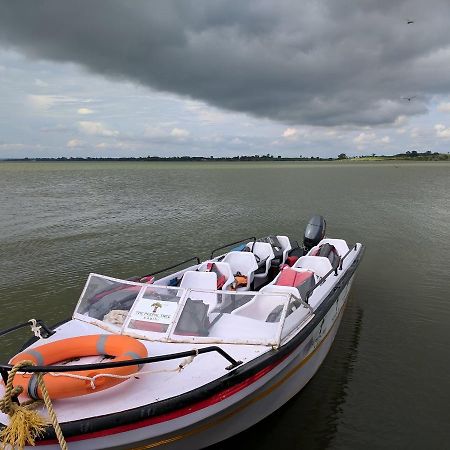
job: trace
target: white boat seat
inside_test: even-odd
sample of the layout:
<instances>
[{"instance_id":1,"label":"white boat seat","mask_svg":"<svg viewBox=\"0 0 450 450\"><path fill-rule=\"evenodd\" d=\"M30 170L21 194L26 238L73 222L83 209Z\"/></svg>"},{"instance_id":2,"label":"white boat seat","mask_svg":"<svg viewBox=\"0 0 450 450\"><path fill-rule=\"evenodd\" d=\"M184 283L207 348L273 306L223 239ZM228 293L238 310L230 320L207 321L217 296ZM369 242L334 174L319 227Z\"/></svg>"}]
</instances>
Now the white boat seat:
<instances>
[{"instance_id":1,"label":"white boat seat","mask_svg":"<svg viewBox=\"0 0 450 450\"><path fill-rule=\"evenodd\" d=\"M222 260L221 262L213 261L205 261L199 266L198 270L202 272L211 272L216 273L217 277L217 283L215 289L227 290L231 286L234 281L234 276L230 265ZM212 268L209 266L212 265Z\"/></svg>"},{"instance_id":2,"label":"white boat seat","mask_svg":"<svg viewBox=\"0 0 450 450\"><path fill-rule=\"evenodd\" d=\"M292 287L268 285L261 289L260 293L254 296L254 298L248 302L232 311L231 314L235 314L251 318L262 321L278 321L272 319L278 319L287 300L289 293L299 297L298 289ZM273 314L273 317L268 317Z\"/></svg>"},{"instance_id":3,"label":"white boat seat","mask_svg":"<svg viewBox=\"0 0 450 450\"><path fill-rule=\"evenodd\" d=\"M278 235L276 236L282 248L283 254L282 262L280 263L284 264L286 261L289 252L292 248L289 238L286 236L282 236Z\"/></svg>"},{"instance_id":4,"label":"white boat seat","mask_svg":"<svg viewBox=\"0 0 450 450\"><path fill-rule=\"evenodd\" d=\"M244 287L236 288L239 290L249 290L253 279L254 272L258 269L258 265L254 254L249 252L232 251L227 253L221 262L228 263L231 269L233 276L240 274L247 277L247 285Z\"/></svg>"},{"instance_id":5,"label":"white boat seat","mask_svg":"<svg viewBox=\"0 0 450 450\"><path fill-rule=\"evenodd\" d=\"M349 248L345 240L341 239L330 239L326 238L328 239L323 239L319 242L317 246L312 248L320 247L325 244L329 244L335 247L336 250L338 254L341 258L346 254L348 253L349 249ZM311 251L314 249L311 249L310 253Z\"/></svg>"},{"instance_id":6,"label":"white boat seat","mask_svg":"<svg viewBox=\"0 0 450 450\"><path fill-rule=\"evenodd\" d=\"M263 278L267 277L271 264L271 263L275 256L272 247L269 243L261 242L250 242L246 244L246 247L255 255L258 266L259 267L257 271L255 271L254 276L256 278Z\"/></svg>"},{"instance_id":7,"label":"white boat seat","mask_svg":"<svg viewBox=\"0 0 450 450\"><path fill-rule=\"evenodd\" d=\"M217 294L214 292L204 292L207 291L215 291L217 288L217 274L213 272L187 271L183 276L180 285L180 289L177 295L180 296L184 293L184 289L192 289L189 297L193 300L200 300L209 305L213 308L217 305Z\"/></svg>"},{"instance_id":8,"label":"white boat seat","mask_svg":"<svg viewBox=\"0 0 450 450\"><path fill-rule=\"evenodd\" d=\"M339 254L336 248L332 244L328 243L317 244L319 245L313 247L308 253L307 256L313 256L326 257L330 262L333 268L337 268L339 264L340 258Z\"/></svg>"},{"instance_id":9,"label":"white boat seat","mask_svg":"<svg viewBox=\"0 0 450 450\"><path fill-rule=\"evenodd\" d=\"M325 276L328 272L332 270L331 264L328 258L319 256L302 256L294 263L293 268L301 268L309 270L313 272L321 278Z\"/></svg>"}]
</instances>

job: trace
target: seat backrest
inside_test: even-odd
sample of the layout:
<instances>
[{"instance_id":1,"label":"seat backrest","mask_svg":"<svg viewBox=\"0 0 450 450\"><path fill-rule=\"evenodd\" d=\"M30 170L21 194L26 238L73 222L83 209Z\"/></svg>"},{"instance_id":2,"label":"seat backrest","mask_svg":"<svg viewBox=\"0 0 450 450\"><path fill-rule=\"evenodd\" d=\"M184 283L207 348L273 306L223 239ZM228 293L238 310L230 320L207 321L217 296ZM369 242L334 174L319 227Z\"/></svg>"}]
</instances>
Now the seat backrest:
<instances>
[{"instance_id":1,"label":"seat backrest","mask_svg":"<svg viewBox=\"0 0 450 450\"><path fill-rule=\"evenodd\" d=\"M284 264L287 258L289 252L292 248L292 246L288 237L286 236L280 236L278 235L277 237L280 244L282 248L283 253L283 257L282 264Z\"/></svg>"},{"instance_id":2,"label":"seat backrest","mask_svg":"<svg viewBox=\"0 0 450 450\"><path fill-rule=\"evenodd\" d=\"M258 242L250 242L246 244L246 246L250 251L251 252L261 260L272 259L274 258L274 253L272 247L269 243L261 242L256 241Z\"/></svg>"},{"instance_id":3,"label":"seat backrest","mask_svg":"<svg viewBox=\"0 0 450 450\"><path fill-rule=\"evenodd\" d=\"M209 305L215 306L217 303L217 295L212 292L201 292L201 290L206 290L215 291L217 288L217 273L211 272L186 271L180 283L180 288L187 289L189 288L194 290L196 289L200 290L192 294L193 300L200 300ZM185 291L180 290L177 295L180 296Z\"/></svg>"},{"instance_id":4,"label":"seat backrest","mask_svg":"<svg viewBox=\"0 0 450 450\"><path fill-rule=\"evenodd\" d=\"M292 267L295 268L301 268L313 271L317 275L320 277L324 277L328 272L332 270L332 266L328 258L319 256L301 256L295 263Z\"/></svg>"},{"instance_id":5,"label":"seat backrest","mask_svg":"<svg viewBox=\"0 0 450 450\"><path fill-rule=\"evenodd\" d=\"M275 256L271 244L263 242L257 242L251 242L247 243L246 247L250 249L250 251L255 255L258 266L265 266L265 270L261 273L255 274L255 276L266 276L269 270L271 263Z\"/></svg>"},{"instance_id":6,"label":"seat backrest","mask_svg":"<svg viewBox=\"0 0 450 450\"><path fill-rule=\"evenodd\" d=\"M299 298L299 294L298 289L292 286L286 286L276 285L270 284L272 285L267 285L263 287L260 291L262 293L278 293L291 294Z\"/></svg>"},{"instance_id":7,"label":"seat backrest","mask_svg":"<svg viewBox=\"0 0 450 450\"><path fill-rule=\"evenodd\" d=\"M238 272L245 276L249 277L251 273L258 269L258 265L256 259L253 253L247 252L232 251L227 253L221 262L225 262L229 264L234 275Z\"/></svg>"},{"instance_id":8,"label":"seat backrest","mask_svg":"<svg viewBox=\"0 0 450 450\"><path fill-rule=\"evenodd\" d=\"M222 261L219 262L215 261L205 261L199 266L198 270L202 272L211 272L215 273L219 277L221 276L224 277L224 280L220 287L216 284L216 288L221 288L219 289L226 290L234 281L234 276L231 268L228 262ZM217 282L219 282L219 278L218 278Z\"/></svg>"},{"instance_id":9,"label":"seat backrest","mask_svg":"<svg viewBox=\"0 0 450 450\"><path fill-rule=\"evenodd\" d=\"M289 294L293 294L297 297L299 296L298 292L295 288L282 286L276 286L270 285L262 289L253 299L231 312L231 314L235 314L263 321L274 321L272 320L268 320L270 314L277 310L278 314L280 314Z\"/></svg>"},{"instance_id":10,"label":"seat backrest","mask_svg":"<svg viewBox=\"0 0 450 450\"><path fill-rule=\"evenodd\" d=\"M349 251L349 248L345 240L341 239L330 239L326 238L328 239L323 239L318 243L317 247L319 247L323 245L324 244L329 244L335 247L336 250L339 256L342 257Z\"/></svg>"}]
</instances>

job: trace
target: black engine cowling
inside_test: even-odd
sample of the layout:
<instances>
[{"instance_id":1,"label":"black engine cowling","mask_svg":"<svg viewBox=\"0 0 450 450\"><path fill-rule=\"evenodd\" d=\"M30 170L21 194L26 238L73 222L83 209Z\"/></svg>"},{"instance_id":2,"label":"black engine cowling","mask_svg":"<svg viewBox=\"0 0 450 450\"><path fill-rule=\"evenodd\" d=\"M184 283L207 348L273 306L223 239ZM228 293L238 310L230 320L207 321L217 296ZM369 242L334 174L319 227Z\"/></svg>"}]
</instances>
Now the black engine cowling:
<instances>
[{"instance_id":1,"label":"black engine cowling","mask_svg":"<svg viewBox=\"0 0 450 450\"><path fill-rule=\"evenodd\" d=\"M310 219L305 229L304 238L303 242L306 249L308 251L314 246L316 245L324 238L326 229L326 222L323 216L319 215L313 215Z\"/></svg>"}]
</instances>

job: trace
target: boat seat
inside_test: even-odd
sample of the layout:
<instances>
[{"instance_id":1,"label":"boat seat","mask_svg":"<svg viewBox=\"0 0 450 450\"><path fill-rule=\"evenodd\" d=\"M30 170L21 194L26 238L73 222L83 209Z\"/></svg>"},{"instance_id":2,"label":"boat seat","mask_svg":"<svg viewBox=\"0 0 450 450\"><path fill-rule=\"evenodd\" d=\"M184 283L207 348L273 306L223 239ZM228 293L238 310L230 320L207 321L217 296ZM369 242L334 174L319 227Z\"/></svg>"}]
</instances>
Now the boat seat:
<instances>
[{"instance_id":1,"label":"boat seat","mask_svg":"<svg viewBox=\"0 0 450 450\"><path fill-rule=\"evenodd\" d=\"M347 254L349 250L349 248L345 240L341 239L335 239L327 238L321 240L316 247L319 247L325 244L329 244L333 246L336 250L338 254L341 258ZM315 248L313 247L314 248L310 250L312 251Z\"/></svg>"},{"instance_id":2,"label":"boat seat","mask_svg":"<svg viewBox=\"0 0 450 450\"><path fill-rule=\"evenodd\" d=\"M310 256L306 255L308 256L303 256L298 259L292 267L293 268L300 268L309 270L313 272L318 276L322 278L329 272L333 269L331 264L328 258L320 256Z\"/></svg>"},{"instance_id":3,"label":"boat seat","mask_svg":"<svg viewBox=\"0 0 450 450\"><path fill-rule=\"evenodd\" d=\"M217 277L217 281L216 290L228 290L234 281L234 276L232 270L230 266L227 262L222 261L218 262L218 261L209 260L204 262L198 267L198 271L203 272L211 272L216 273Z\"/></svg>"},{"instance_id":4,"label":"boat seat","mask_svg":"<svg viewBox=\"0 0 450 450\"><path fill-rule=\"evenodd\" d=\"M213 272L187 271L183 276L180 285L180 289L176 295L180 296L184 293L184 289L193 289L189 295L192 300L201 300L210 306L210 309L215 307L217 304L217 294L214 292L204 292L207 291L216 291L217 287L217 274Z\"/></svg>"},{"instance_id":5,"label":"boat seat","mask_svg":"<svg viewBox=\"0 0 450 450\"><path fill-rule=\"evenodd\" d=\"M232 311L231 314L235 314L251 318L262 321L266 321L275 322L281 313L287 298L287 294L292 294L299 298L299 293L297 289L293 287L268 285L261 289L259 293L250 301Z\"/></svg>"},{"instance_id":6,"label":"boat seat","mask_svg":"<svg viewBox=\"0 0 450 450\"><path fill-rule=\"evenodd\" d=\"M250 242L246 244L246 248L252 253L254 254L258 265L258 269L254 272L254 278L264 278L268 276L269 268L270 270L271 263L275 256L271 244L257 241L258 242Z\"/></svg>"},{"instance_id":7,"label":"boat seat","mask_svg":"<svg viewBox=\"0 0 450 450\"><path fill-rule=\"evenodd\" d=\"M282 236L278 235L276 236L282 248L283 255L281 264L283 264L286 262L288 255L289 252L292 248L289 238L286 236Z\"/></svg>"},{"instance_id":8,"label":"boat seat","mask_svg":"<svg viewBox=\"0 0 450 450\"><path fill-rule=\"evenodd\" d=\"M306 301L307 299L307 292L311 290L314 286L316 281L313 272L309 270L303 269L297 269L286 267L280 273L276 279L274 285L277 286L290 286L295 287L298 291L302 299Z\"/></svg>"},{"instance_id":9,"label":"boat seat","mask_svg":"<svg viewBox=\"0 0 450 450\"><path fill-rule=\"evenodd\" d=\"M328 243L324 243L316 246L311 249L308 254L310 256L317 256L324 257L328 258L333 268L337 268L339 264L340 257L336 248L332 244Z\"/></svg>"},{"instance_id":10,"label":"boat seat","mask_svg":"<svg viewBox=\"0 0 450 450\"><path fill-rule=\"evenodd\" d=\"M254 272L258 269L258 265L254 254L249 252L236 251L232 251L227 253L221 262L228 263L232 271L233 277L239 274L247 277L247 286L237 288L237 290L249 290L251 284L253 280Z\"/></svg>"}]
</instances>

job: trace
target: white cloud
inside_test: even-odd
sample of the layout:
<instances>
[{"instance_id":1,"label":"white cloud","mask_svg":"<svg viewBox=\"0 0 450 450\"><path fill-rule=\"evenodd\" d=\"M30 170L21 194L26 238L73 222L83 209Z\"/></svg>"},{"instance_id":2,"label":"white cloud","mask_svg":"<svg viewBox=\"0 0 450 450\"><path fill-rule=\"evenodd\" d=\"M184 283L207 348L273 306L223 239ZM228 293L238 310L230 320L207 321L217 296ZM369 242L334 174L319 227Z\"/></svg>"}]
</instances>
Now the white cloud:
<instances>
[{"instance_id":1,"label":"white cloud","mask_svg":"<svg viewBox=\"0 0 450 450\"><path fill-rule=\"evenodd\" d=\"M94 112L94 111L88 108L79 108L77 112L78 112L78 114L82 115L86 115L93 114Z\"/></svg>"},{"instance_id":2,"label":"white cloud","mask_svg":"<svg viewBox=\"0 0 450 450\"><path fill-rule=\"evenodd\" d=\"M37 77L34 81L34 85L38 87L48 87L48 83L38 78Z\"/></svg>"},{"instance_id":3,"label":"white cloud","mask_svg":"<svg viewBox=\"0 0 450 450\"><path fill-rule=\"evenodd\" d=\"M441 124L437 124L433 127L435 128L437 137L444 139L449 139L450 137L450 127L446 127L445 125Z\"/></svg>"},{"instance_id":4,"label":"white cloud","mask_svg":"<svg viewBox=\"0 0 450 450\"><path fill-rule=\"evenodd\" d=\"M31 94L27 96L28 103L35 109L43 111L47 110L57 105L61 105L77 103L89 103L93 100L89 99L83 99L61 95L37 95Z\"/></svg>"},{"instance_id":5,"label":"white cloud","mask_svg":"<svg viewBox=\"0 0 450 450\"><path fill-rule=\"evenodd\" d=\"M420 136L421 132L420 128L416 127L413 127L410 132L410 137L416 139L414 138L418 138Z\"/></svg>"},{"instance_id":6,"label":"white cloud","mask_svg":"<svg viewBox=\"0 0 450 450\"><path fill-rule=\"evenodd\" d=\"M110 137L115 137L119 135L119 131L108 128L99 122L87 121L78 121L80 131L86 134L90 135L94 135Z\"/></svg>"},{"instance_id":7,"label":"white cloud","mask_svg":"<svg viewBox=\"0 0 450 450\"><path fill-rule=\"evenodd\" d=\"M100 144L98 144L94 147L101 150L108 149L117 149L128 150L134 147L124 142L109 142L111 143L104 142L100 142Z\"/></svg>"},{"instance_id":8,"label":"white cloud","mask_svg":"<svg viewBox=\"0 0 450 450\"><path fill-rule=\"evenodd\" d=\"M84 146L85 145L83 141L76 139L72 139L68 141L66 145L69 148L79 148Z\"/></svg>"},{"instance_id":9,"label":"white cloud","mask_svg":"<svg viewBox=\"0 0 450 450\"><path fill-rule=\"evenodd\" d=\"M408 117L404 115L400 115L395 119L394 124L394 126L397 127L402 127L407 124L408 120Z\"/></svg>"},{"instance_id":10,"label":"white cloud","mask_svg":"<svg viewBox=\"0 0 450 450\"><path fill-rule=\"evenodd\" d=\"M56 100L55 96L49 95L28 95L27 99L31 106L35 109L44 111L47 110L55 104L57 100Z\"/></svg>"},{"instance_id":11,"label":"white cloud","mask_svg":"<svg viewBox=\"0 0 450 450\"><path fill-rule=\"evenodd\" d=\"M173 128L170 133L170 135L176 138L182 139L187 137L191 134L190 133L188 130L179 128Z\"/></svg>"},{"instance_id":12,"label":"white cloud","mask_svg":"<svg viewBox=\"0 0 450 450\"><path fill-rule=\"evenodd\" d=\"M0 143L0 150L14 150L26 148L24 144L16 143L10 143L12 144L4 143Z\"/></svg>"},{"instance_id":13,"label":"white cloud","mask_svg":"<svg viewBox=\"0 0 450 450\"><path fill-rule=\"evenodd\" d=\"M288 128L282 133L282 137L283 137L286 139L297 139L299 135L299 131L295 128Z\"/></svg>"},{"instance_id":14,"label":"white cloud","mask_svg":"<svg viewBox=\"0 0 450 450\"><path fill-rule=\"evenodd\" d=\"M199 120L203 122L214 123L219 123L224 122L226 118L226 114L222 112L215 108L212 108L205 104L201 102L193 101L187 101L185 107L188 111L193 112L197 115Z\"/></svg>"},{"instance_id":15,"label":"white cloud","mask_svg":"<svg viewBox=\"0 0 450 450\"><path fill-rule=\"evenodd\" d=\"M439 112L450 113L450 102L441 102L437 107L437 109Z\"/></svg>"},{"instance_id":16,"label":"white cloud","mask_svg":"<svg viewBox=\"0 0 450 450\"><path fill-rule=\"evenodd\" d=\"M376 137L375 133L371 132L367 133L365 132L363 132L353 139L354 143L358 144L359 145L363 145L372 142L376 139Z\"/></svg>"},{"instance_id":17,"label":"white cloud","mask_svg":"<svg viewBox=\"0 0 450 450\"><path fill-rule=\"evenodd\" d=\"M392 141L391 140L389 136L383 136L385 137L381 138L380 142L384 144L388 144Z\"/></svg>"}]
</instances>

